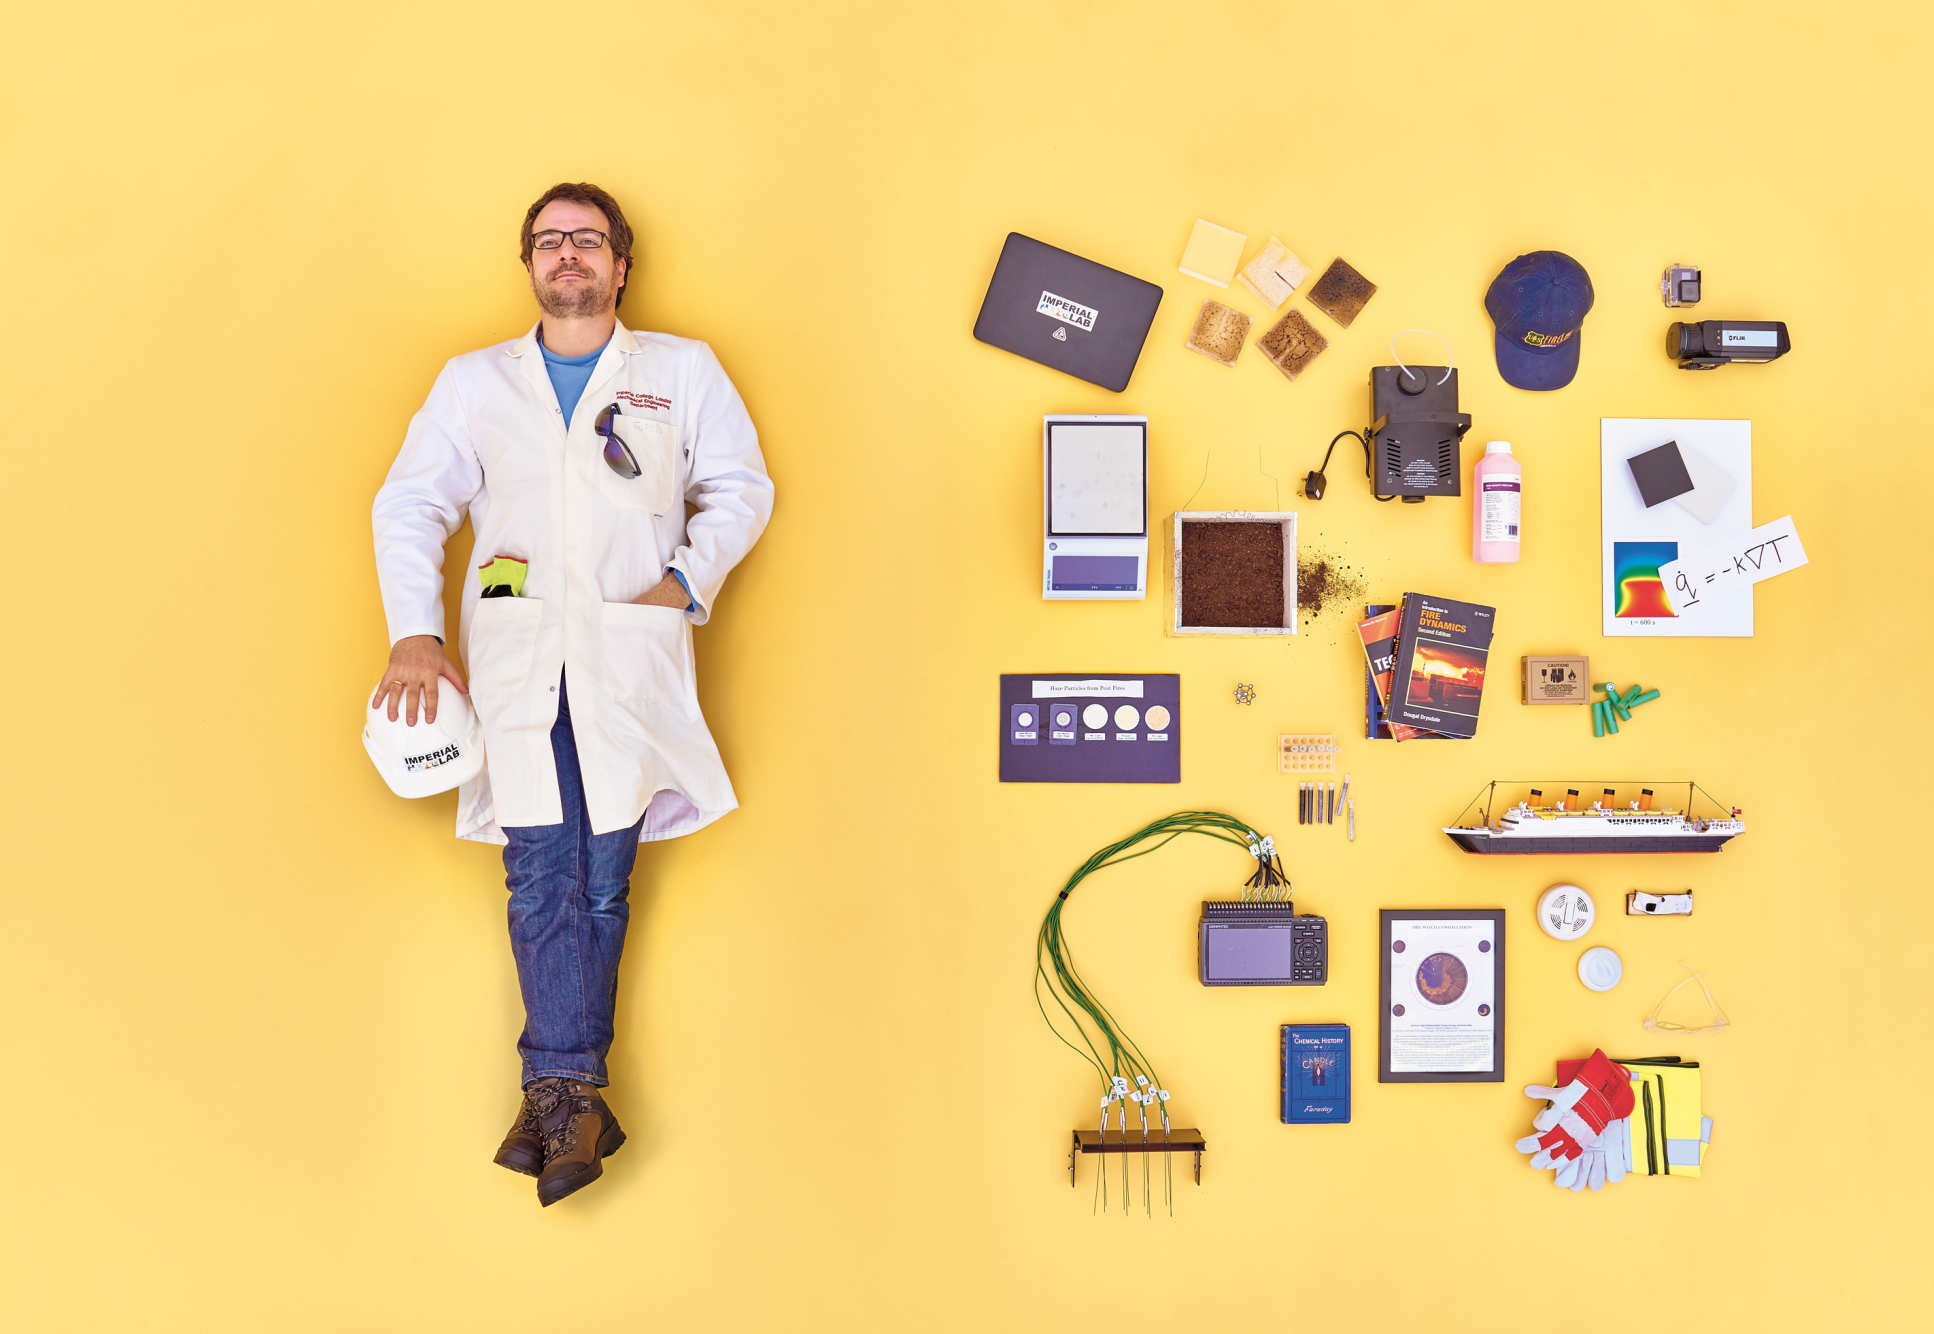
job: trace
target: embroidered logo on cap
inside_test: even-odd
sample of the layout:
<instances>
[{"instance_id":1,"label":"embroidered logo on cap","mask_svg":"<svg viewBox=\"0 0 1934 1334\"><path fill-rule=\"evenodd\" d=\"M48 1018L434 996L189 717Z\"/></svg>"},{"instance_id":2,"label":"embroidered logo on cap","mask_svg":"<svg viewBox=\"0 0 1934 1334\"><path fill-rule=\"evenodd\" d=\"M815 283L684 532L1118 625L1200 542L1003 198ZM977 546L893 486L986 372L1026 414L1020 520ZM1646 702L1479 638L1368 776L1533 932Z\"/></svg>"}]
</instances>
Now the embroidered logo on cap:
<instances>
[{"instance_id":1,"label":"embroidered logo on cap","mask_svg":"<svg viewBox=\"0 0 1934 1334\"><path fill-rule=\"evenodd\" d=\"M1556 335L1540 333L1535 331L1527 331L1522 337L1521 342L1531 346L1556 346L1570 339L1576 331L1572 330Z\"/></svg>"}]
</instances>

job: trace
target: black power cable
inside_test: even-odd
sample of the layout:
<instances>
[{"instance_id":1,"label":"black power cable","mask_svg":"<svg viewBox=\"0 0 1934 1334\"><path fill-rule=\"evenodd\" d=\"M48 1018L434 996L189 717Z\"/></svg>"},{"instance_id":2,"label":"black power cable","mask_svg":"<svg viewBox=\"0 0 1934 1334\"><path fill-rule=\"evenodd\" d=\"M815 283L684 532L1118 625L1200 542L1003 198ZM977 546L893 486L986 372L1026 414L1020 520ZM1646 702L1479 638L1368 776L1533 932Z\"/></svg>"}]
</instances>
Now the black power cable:
<instances>
[{"instance_id":1,"label":"black power cable","mask_svg":"<svg viewBox=\"0 0 1934 1334\"><path fill-rule=\"evenodd\" d=\"M1372 497L1380 502L1386 502L1399 498L1394 495L1377 494L1374 485L1374 474L1372 453L1368 438L1360 431L1346 430L1337 434L1330 443L1323 460L1318 469L1306 475L1303 491L1305 497L1312 500L1320 500L1328 483L1324 474L1337 444L1344 438L1355 437L1362 444L1365 456L1366 475L1372 482Z\"/></svg>"}]
</instances>

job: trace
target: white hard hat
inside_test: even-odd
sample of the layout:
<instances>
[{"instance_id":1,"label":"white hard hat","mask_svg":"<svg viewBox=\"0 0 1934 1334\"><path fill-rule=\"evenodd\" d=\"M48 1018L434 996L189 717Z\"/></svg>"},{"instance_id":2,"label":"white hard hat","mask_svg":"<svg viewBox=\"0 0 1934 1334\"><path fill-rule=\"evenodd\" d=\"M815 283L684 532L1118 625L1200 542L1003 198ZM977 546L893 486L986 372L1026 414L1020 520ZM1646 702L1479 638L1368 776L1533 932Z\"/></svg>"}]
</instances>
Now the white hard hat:
<instances>
[{"instance_id":1,"label":"white hard hat","mask_svg":"<svg viewBox=\"0 0 1934 1334\"><path fill-rule=\"evenodd\" d=\"M408 724L401 704L394 722L389 718L387 696L367 711L363 739L368 755L392 790L401 797L418 798L449 791L476 776L484 766L483 740L478 722L466 696L450 685L439 684L436 722L429 723L420 709L415 726Z\"/></svg>"}]
</instances>

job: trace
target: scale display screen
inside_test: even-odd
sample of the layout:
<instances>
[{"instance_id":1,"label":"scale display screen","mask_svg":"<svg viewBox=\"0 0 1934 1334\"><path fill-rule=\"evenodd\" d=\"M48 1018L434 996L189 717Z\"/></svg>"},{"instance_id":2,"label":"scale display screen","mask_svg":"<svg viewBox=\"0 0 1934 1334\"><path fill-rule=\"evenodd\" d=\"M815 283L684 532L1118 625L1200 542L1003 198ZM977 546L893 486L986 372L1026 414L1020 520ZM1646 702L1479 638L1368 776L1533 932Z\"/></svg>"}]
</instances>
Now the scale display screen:
<instances>
[{"instance_id":1,"label":"scale display screen","mask_svg":"<svg viewBox=\"0 0 1934 1334\"><path fill-rule=\"evenodd\" d=\"M1053 558L1051 565L1051 587L1058 592L1097 591L1115 591L1132 592L1139 588L1140 560L1133 556L1058 555Z\"/></svg>"}]
</instances>

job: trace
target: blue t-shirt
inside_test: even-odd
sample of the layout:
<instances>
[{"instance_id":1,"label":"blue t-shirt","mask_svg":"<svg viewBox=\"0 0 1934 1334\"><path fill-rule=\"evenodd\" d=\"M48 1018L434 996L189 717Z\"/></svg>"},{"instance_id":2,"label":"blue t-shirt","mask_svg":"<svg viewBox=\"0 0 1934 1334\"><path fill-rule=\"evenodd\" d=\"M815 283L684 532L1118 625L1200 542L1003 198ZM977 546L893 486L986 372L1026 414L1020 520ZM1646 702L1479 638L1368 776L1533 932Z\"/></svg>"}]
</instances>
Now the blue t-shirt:
<instances>
[{"instance_id":1,"label":"blue t-shirt","mask_svg":"<svg viewBox=\"0 0 1934 1334\"><path fill-rule=\"evenodd\" d=\"M598 360L604 350L604 346L578 357L566 357L556 353L543 344L540 336L540 347L547 370L567 426L571 422L575 408L586 387Z\"/></svg>"},{"instance_id":2,"label":"blue t-shirt","mask_svg":"<svg viewBox=\"0 0 1934 1334\"><path fill-rule=\"evenodd\" d=\"M539 342L546 369L558 399L567 427L573 418L575 409L604 350L604 346L578 357L565 357L544 346L540 333ZM688 596L687 612L696 610L696 604L685 576L679 570L668 570Z\"/></svg>"}]
</instances>

